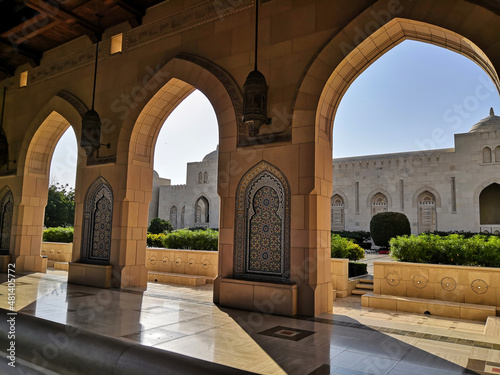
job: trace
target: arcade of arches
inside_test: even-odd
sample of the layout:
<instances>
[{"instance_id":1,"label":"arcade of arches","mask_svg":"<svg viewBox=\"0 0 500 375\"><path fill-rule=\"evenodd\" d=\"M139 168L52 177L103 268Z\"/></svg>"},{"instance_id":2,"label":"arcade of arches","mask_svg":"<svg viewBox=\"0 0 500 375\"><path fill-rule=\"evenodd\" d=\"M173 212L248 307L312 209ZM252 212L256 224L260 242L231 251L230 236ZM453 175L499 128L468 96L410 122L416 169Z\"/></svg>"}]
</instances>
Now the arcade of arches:
<instances>
[{"instance_id":1,"label":"arcade of arches","mask_svg":"<svg viewBox=\"0 0 500 375\"><path fill-rule=\"evenodd\" d=\"M219 131L218 193L220 197L219 271L214 287L214 301L228 306L258 309L258 298L269 298L275 290L283 293L278 311L284 314L317 315L332 309L333 295L330 280L330 220L341 223L344 207L340 194L332 203L332 129L338 104L351 82L379 56L406 39L431 43L461 53L481 65L499 89L500 58L500 14L482 1L449 0L436 2L403 0L396 2L390 0L343 2L321 0L305 2L271 0L262 4L260 18L259 68L267 79L269 125L263 125L256 137L242 122L242 86L253 65L254 1L221 1L222 7L214 7L213 2L163 2L147 10L140 26L133 28L126 22L105 30L100 46L95 107L102 119L101 142L111 144L89 158L79 152L75 192L76 207L73 264L112 269L111 287L146 287L146 231L152 191L154 146L161 125L178 103L195 89L201 90L215 108ZM68 126L73 126L79 140L81 132L81 117L88 109L92 94L93 63L95 46L86 35L44 53L40 66L22 65L3 83L7 88L3 127L8 142L9 158L18 162L2 168L0 183L2 191L1 244L8 242L10 260L17 262L17 271L44 271L46 264L40 253L44 209L47 199L49 165L56 142ZM92 285L90 269L70 267L69 280ZM423 225L433 225L427 209L433 205L430 192L420 198ZM110 38L122 32L124 41L120 53L110 53ZM379 211L391 204L383 194L373 197L372 210ZM497 198L497 185L481 193L481 202ZM199 201L196 219L207 222L205 202ZM27 87L19 87L21 73L28 71ZM169 215L182 215L180 206ZM261 246L264 240L270 243L268 249Z\"/></svg>"}]
</instances>

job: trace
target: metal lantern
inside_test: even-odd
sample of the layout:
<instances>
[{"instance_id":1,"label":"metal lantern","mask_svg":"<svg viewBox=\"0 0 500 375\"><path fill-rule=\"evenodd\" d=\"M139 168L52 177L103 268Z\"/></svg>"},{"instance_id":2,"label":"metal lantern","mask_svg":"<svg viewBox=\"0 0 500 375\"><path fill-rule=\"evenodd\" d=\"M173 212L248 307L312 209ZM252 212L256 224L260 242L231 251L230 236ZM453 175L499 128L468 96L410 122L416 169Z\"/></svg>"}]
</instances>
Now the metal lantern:
<instances>
[{"instance_id":1,"label":"metal lantern","mask_svg":"<svg viewBox=\"0 0 500 375\"><path fill-rule=\"evenodd\" d=\"M84 114L82 118L82 125L81 140L80 145L85 151L87 156L91 155L94 152L99 149L100 145L101 128L102 124L99 115L93 108Z\"/></svg>"},{"instance_id":2,"label":"metal lantern","mask_svg":"<svg viewBox=\"0 0 500 375\"><path fill-rule=\"evenodd\" d=\"M267 97L268 87L264 76L259 70L254 70L248 75L243 87L244 91L243 121L249 128L249 135L253 137L257 136L259 131L260 126L269 123L269 119L267 116Z\"/></svg>"}]
</instances>

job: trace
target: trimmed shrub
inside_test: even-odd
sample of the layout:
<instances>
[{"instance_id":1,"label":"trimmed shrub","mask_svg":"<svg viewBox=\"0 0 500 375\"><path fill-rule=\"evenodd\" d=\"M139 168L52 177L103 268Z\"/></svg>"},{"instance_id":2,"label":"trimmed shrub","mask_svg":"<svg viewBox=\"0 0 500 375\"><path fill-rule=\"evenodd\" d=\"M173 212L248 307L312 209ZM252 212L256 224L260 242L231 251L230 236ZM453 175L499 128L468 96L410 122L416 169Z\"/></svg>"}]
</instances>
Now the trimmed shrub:
<instances>
[{"instance_id":1,"label":"trimmed shrub","mask_svg":"<svg viewBox=\"0 0 500 375\"><path fill-rule=\"evenodd\" d=\"M365 263L351 262L351 260L348 264L348 278L355 277L367 274L367 264Z\"/></svg>"},{"instance_id":2,"label":"trimmed shrub","mask_svg":"<svg viewBox=\"0 0 500 375\"><path fill-rule=\"evenodd\" d=\"M164 246L164 244L163 243L166 236L165 234L154 234L148 233L147 236L147 246L150 247L163 248Z\"/></svg>"},{"instance_id":3,"label":"trimmed shrub","mask_svg":"<svg viewBox=\"0 0 500 375\"><path fill-rule=\"evenodd\" d=\"M170 222L163 219L157 217L152 219L149 226L147 230L149 233L156 234L160 234L165 232L165 231L169 232L173 229L171 224Z\"/></svg>"},{"instance_id":4,"label":"trimmed shrub","mask_svg":"<svg viewBox=\"0 0 500 375\"><path fill-rule=\"evenodd\" d=\"M52 228L48 228L43 231L43 242L54 242L69 243L73 242L74 227L54 227Z\"/></svg>"},{"instance_id":5,"label":"trimmed shrub","mask_svg":"<svg viewBox=\"0 0 500 375\"><path fill-rule=\"evenodd\" d=\"M186 249L201 250L218 251L218 231L211 229L191 231L187 229L179 229L165 235L163 242L164 247L172 249Z\"/></svg>"},{"instance_id":6,"label":"trimmed shrub","mask_svg":"<svg viewBox=\"0 0 500 375\"><path fill-rule=\"evenodd\" d=\"M353 261L359 260L364 258L364 250L358 245L351 240L340 236L336 234L332 234L331 239L331 258L347 258Z\"/></svg>"},{"instance_id":7,"label":"trimmed shrub","mask_svg":"<svg viewBox=\"0 0 500 375\"><path fill-rule=\"evenodd\" d=\"M445 264L471 266L500 267L500 239L496 236L490 236L476 235L467 239L462 235L454 234L444 237L431 234L422 234L418 236L404 236L391 239L390 244L392 257L400 261L420 263Z\"/></svg>"},{"instance_id":8,"label":"trimmed shrub","mask_svg":"<svg viewBox=\"0 0 500 375\"><path fill-rule=\"evenodd\" d=\"M350 239L357 244L360 245L364 242L368 242L369 241L371 237L370 232L362 231L333 231L330 233L340 235L341 237Z\"/></svg>"},{"instance_id":9,"label":"trimmed shrub","mask_svg":"<svg viewBox=\"0 0 500 375\"><path fill-rule=\"evenodd\" d=\"M370 230L371 236L375 245L385 248L389 246L389 241L394 237L411 234L411 229L409 221L405 214L396 212L382 212L373 216L370 222Z\"/></svg>"}]
</instances>

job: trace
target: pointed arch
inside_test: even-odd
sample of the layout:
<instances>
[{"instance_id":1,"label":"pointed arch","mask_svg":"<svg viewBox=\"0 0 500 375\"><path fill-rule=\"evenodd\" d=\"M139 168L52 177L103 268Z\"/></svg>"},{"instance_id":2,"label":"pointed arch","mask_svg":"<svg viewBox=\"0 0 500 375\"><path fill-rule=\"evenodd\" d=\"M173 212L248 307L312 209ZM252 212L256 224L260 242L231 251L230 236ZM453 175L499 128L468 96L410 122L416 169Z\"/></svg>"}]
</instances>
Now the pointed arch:
<instances>
[{"instance_id":1,"label":"pointed arch","mask_svg":"<svg viewBox=\"0 0 500 375\"><path fill-rule=\"evenodd\" d=\"M359 40L359 24L373 22L370 11L376 14L375 10L369 9L364 12L343 29L342 33L337 32L317 55L308 68L301 82L296 96L294 108L302 110L315 110L315 127L317 136L330 141L335 117L337 109L344 94L355 79L376 60L389 50L405 40L413 40L433 44L451 50L467 57L479 65L490 77L500 93L500 80L493 64L485 53L469 39L451 30L425 22L396 17L376 21L376 30L368 32L366 37L352 46L353 40ZM295 127L310 126L310 116L296 116Z\"/></svg>"},{"instance_id":2,"label":"pointed arch","mask_svg":"<svg viewBox=\"0 0 500 375\"><path fill-rule=\"evenodd\" d=\"M195 216L194 221L196 226L208 226L210 219L210 205L208 200L205 196L201 196L196 199L194 207Z\"/></svg>"},{"instance_id":3,"label":"pointed arch","mask_svg":"<svg viewBox=\"0 0 500 375\"><path fill-rule=\"evenodd\" d=\"M500 184L495 182L482 189L479 195L480 221L480 225L500 225Z\"/></svg>"},{"instance_id":4,"label":"pointed arch","mask_svg":"<svg viewBox=\"0 0 500 375\"><path fill-rule=\"evenodd\" d=\"M488 147L484 147L482 151L482 162L485 163L491 163L492 161L492 152L490 148Z\"/></svg>"},{"instance_id":5,"label":"pointed arch","mask_svg":"<svg viewBox=\"0 0 500 375\"><path fill-rule=\"evenodd\" d=\"M338 194L334 194L331 199L331 231L341 231L345 230L345 201L342 196Z\"/></svg>"},{"instance_id":6,"label":"pointed arch","mask_svg":"<svg viewBox=\"0 0 500 375\"><path fill-rule=\"evenodd\" d=\"M174 204L170 209L170 212L169 219L173 229L177 229L177 208Z\"/></svg>"},{"instance_id":7,"label":"pointed arch","mask_svg":"<svg viewBox=\"0 0 500 375\"><path fill-rule=\"evenodd\" d=\"M81 121L82 111L86 111L87 108L82 101L72 94L66 91L61 91L50 99L38 113L31 123L23 140L18 157L18 166L25 176L34 175L39 175L49 178L50 164L53 152L60 138L69 127L72 126L79 146L81 135Z\"/></svg>"},{"instance_id":8,"label":"pointed arch","mask_svg":"<svg viewBox=\"0 0 500 375\"><path fill-rule=\"evenodd\" d=\"M100 264L108 265L110 260L113 210L113 193L111 187L105 178L100 176L90 185L85 196L84 207L82 231L81 260L82 263Z\"/></svg>"},{"instance_id":9,"label":"pointed arch","mask_svg":"<svg viewBox=\"0 0 500 375\"><path fill-rule=\"evenodd\" d=\"M236 82L226 71L209 61L199 57L187 54L181 54L171 60L155 73L144 86L145 94L148 99L144 106L128 112L120 132L119 139L118 158L125 156L136 163L146 165L152 168L156 139L164 122L177 105L196 89L200 90L208 99L213 107L216 114L219 131L219 139L226 138L233 138L232 148L236 147L239 112L241 111L242 93Z\"/></svg>"},{"instance_id":10,"label":"pointed arch","mask_svg":"<svg viewBox=\"0 0 500 375\"><path fill-rule=\"evenodd\" d=\"M436 200L435 195L427 190L425 190L418 195L418 223L419 233L426 232L433 232L437 230Z\"/></svg>"},{"instance_id":11,"label":"pointed arch","mask_svg":"<svg viewBox=\"0 0 500 375\"><path fill-rule=\"evenodd\" d=\"M234 259L234 276L242 278L276 279L287 280L290 276L290 186L286 177L278 168L266 161L262 161L250 169L241 179L236 192L236 211Z\"/></svg>"},{"instance_id":12,"label":"pointed arch","mask_svg":"<svg viewBox=\"0 0 500 375\"><path fill-rule=\"evenodd\" d=\"M366 206L370 211L370 213L373 209L373 204L375 199L376 201L376 195L379 194L379 197L384 196L386 201L386 205L385 207L388 212L392 209L392 198L389 192L386 190L380 187L374 189L369 193L367 197Z\"/></svg>"},{"instance_id":13,"label":"pointed arch","mask_svg":"<svg viewBox=\"0 0 500 375\"><path fill-rule=\"evenodd\" d=\"M417 208L419 204L419 198L424 192L428 192L432 194L434 196L435 200L435 204L436 208L440 208L441 206L441 198L439 192L431 186L425 185L416 190L413 195L412 200L412 207Z\"/></svg>"}]
</instances>

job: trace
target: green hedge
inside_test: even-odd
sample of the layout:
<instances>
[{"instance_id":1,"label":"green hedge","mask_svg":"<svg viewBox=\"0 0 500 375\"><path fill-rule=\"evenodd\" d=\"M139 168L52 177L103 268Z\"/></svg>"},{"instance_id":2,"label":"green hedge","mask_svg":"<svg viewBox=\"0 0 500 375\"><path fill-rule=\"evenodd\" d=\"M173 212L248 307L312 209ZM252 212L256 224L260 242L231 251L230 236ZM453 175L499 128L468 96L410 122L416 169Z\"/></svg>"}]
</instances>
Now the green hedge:
<instances>
[{"instance_id":1,"label":"green hedge","mask_svg":"<svg viewBox=\"0 0 500 375\"><path fill-rule=\"evenodd\" d=\"M353 261L359 260L364 258L364 250L358 245L351 240L340 236L341 235L333 234L331 236L331 258L347 258Z\"/></svg>"},{"instance_id":2,"label":"green hedge","mask_svg":"<svg viewBox=\"0 0 500 375\"><path fill-rule=\"evenodd\" d=\"M74 227L51 227L53 228L48 228L43 231L43 242L54 242L69 243L73 242Z\"/></svg>"},{"instance_id":3,"label":"green hedge","mask_svg":"<svg viewBox=\"0 0 500 375\"><path fill-rule=\"evenodd\" d=\"M331 234L336 234L344 238L347 238L353 240L356 244L360 245L364 242L365 242L369 241L371 237L370 232L364 231L332 231Z\"/></svg>"},{"instance_id":4,"label":"green hedge","mask_svg":"<svg viewBox=\"0 0 500 375\"><path fill-rule=\"evenodd\" d=\"M166 235L163 240L164 247L172 249L186 249L201 250L218 251L218 231L212 229L191 231L187 229L179 229L181 230L176 230Z\"/></svg>"},{"instance_id":5,"label":"green hedge","mask_svg":"<svg viewBox=\"0 0 500 375\"><path fill-rule=\"evenodd\" d=\"M370 232L375 245L385 248L389 246L389 241L394 237L411 234L411 229L409 221L405 214L397 212L380 212L372 217L370 224Z\"/></svg>"},{"instance_id":6,"label":"green hedge","mask_svg":"<svg viewBox=\"0 0 500 375\"><path fill-rule=\"evenodd\" d=\"M163 243L164 239L166 236L165 234L156 234L148 233L147 236L147 246L149 247L162 248L164 247Z\"/></svg>"},{"instance_id":7,"label":"green hedge","mask_svg":"<svg viewBox=\"0 0 500 375\"><path fill-rule=\"evenodd\" d=\"M355 277L367 274L367 263L349 262L348 265L348 278Z\"/></svg>"},{"instance_id":8,"label":"green hedge","mask_svg":"<svg viewBox=\"0 0 500 375\"><path fill-rule=\"evenodd\" d=\"M418 236L404 236L391 239L390 244L391 253L392 257L400 261L420 263L443 264L471 266L500 267L500 238L496 236L492 236L476 235L470 238L466 238L462 235L455 234L443 237L431 234L422 234Z\"/></svg>"}]
</instances>

